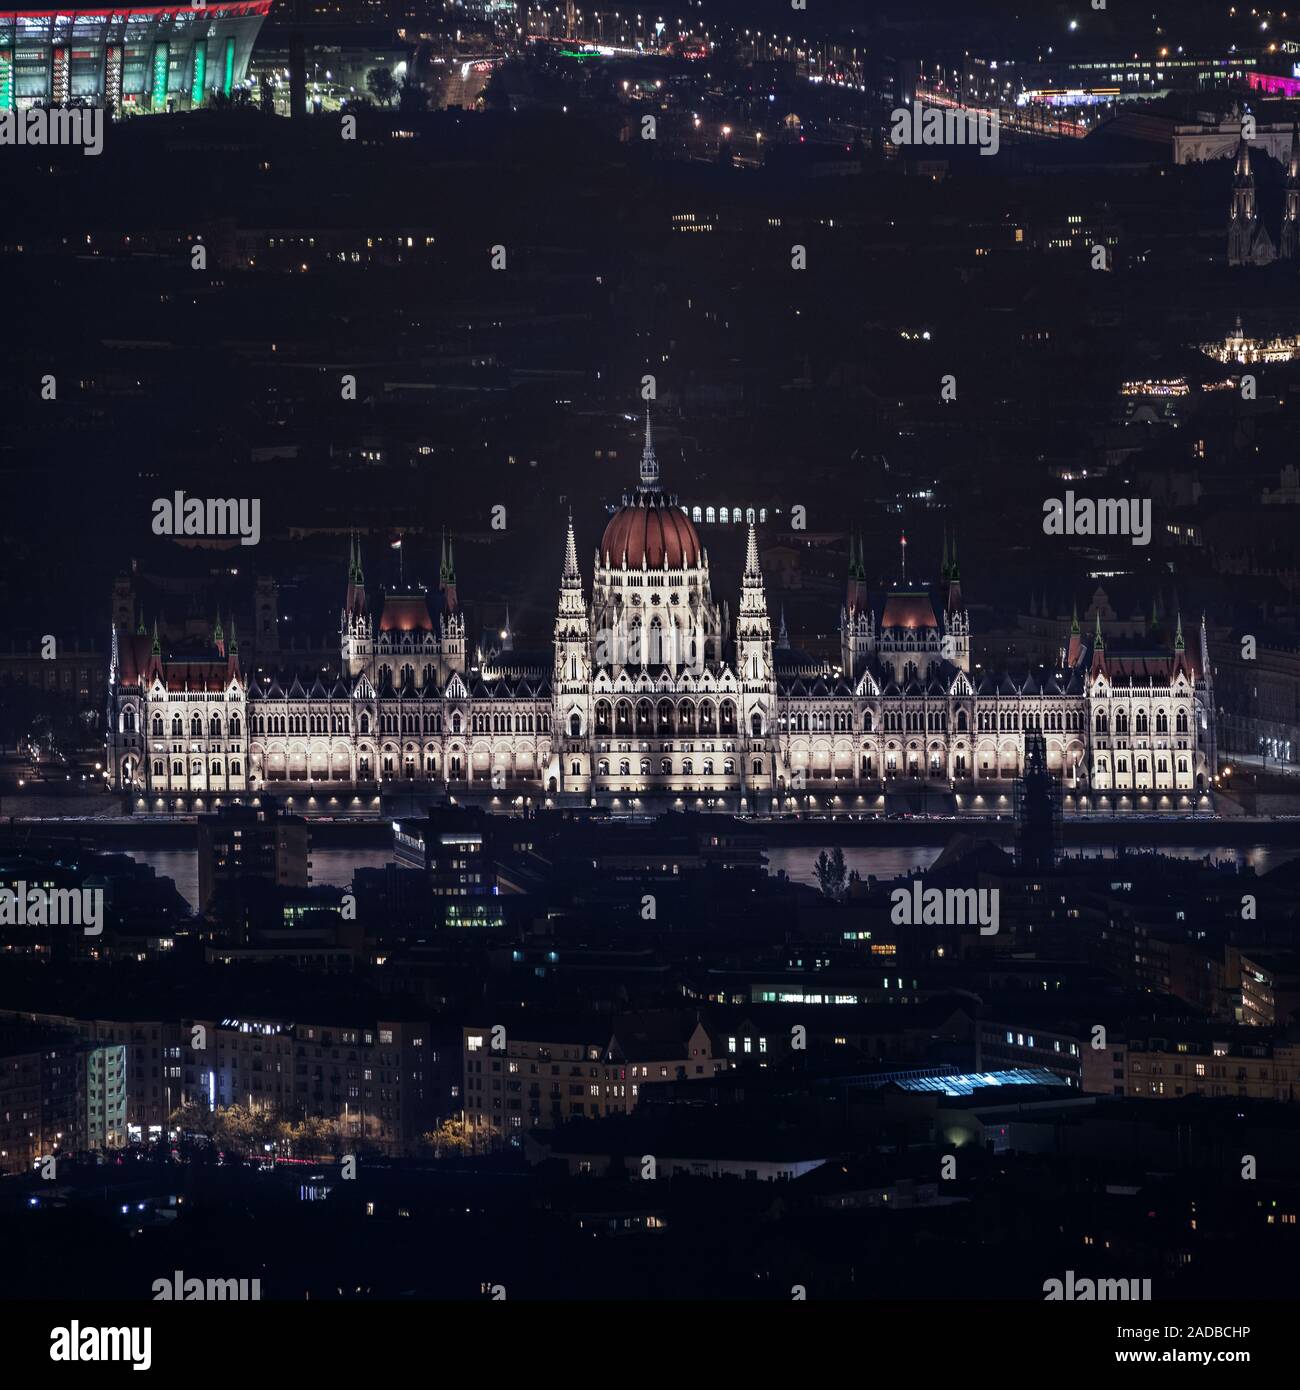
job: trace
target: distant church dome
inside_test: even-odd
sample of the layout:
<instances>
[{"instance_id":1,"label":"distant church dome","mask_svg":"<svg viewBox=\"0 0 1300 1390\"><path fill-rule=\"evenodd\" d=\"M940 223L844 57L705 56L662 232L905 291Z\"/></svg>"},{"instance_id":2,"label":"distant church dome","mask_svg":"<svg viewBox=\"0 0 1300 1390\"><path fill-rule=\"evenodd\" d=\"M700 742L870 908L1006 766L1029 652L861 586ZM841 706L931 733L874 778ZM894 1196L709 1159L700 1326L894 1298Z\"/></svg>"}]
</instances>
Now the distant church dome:
<instances>
[{"instance_id":1,"label":"distant church dome","mask_svg":"<svg viewBox=\"0 0 1300 1390\"><path fill-rule=\"evenodd\" d=\"M601 540L599 555L612 567L621 567L625 553L628 568L693 568L701 563L703 548L693 524L674 498L664 493L660 486L659 469L652 442L649 415L647 411L645 442L640 471L640 487L633 493L624 495L623 504L611 517Z\"/></svg>"}]
</instances>

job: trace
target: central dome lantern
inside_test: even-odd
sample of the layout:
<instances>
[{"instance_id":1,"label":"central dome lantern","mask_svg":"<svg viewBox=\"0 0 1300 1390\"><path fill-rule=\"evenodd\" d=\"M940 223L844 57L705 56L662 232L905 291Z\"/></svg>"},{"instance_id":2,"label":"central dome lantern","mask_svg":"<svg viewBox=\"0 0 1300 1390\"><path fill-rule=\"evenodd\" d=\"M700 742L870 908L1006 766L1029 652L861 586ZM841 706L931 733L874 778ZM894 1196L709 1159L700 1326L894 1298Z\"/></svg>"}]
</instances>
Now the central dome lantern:
<instances>
[{"instance_id":1,"label":"central dome lantern","mask_svg":"<svg viewBox=\"0 0 1300 1390\"><path fill-rule=\"evenodd\" d=\"M644 446L640 468L640 484L634 492L624 494L621 505L607 524L599 548L600 557L607 568L621 568L625 556L628 569L695 569L701 562L703 550L696 530L675 496L666 495L661 486L659 468L653 445L649 413L647 408Z\"/></svg>"}]
</instances>

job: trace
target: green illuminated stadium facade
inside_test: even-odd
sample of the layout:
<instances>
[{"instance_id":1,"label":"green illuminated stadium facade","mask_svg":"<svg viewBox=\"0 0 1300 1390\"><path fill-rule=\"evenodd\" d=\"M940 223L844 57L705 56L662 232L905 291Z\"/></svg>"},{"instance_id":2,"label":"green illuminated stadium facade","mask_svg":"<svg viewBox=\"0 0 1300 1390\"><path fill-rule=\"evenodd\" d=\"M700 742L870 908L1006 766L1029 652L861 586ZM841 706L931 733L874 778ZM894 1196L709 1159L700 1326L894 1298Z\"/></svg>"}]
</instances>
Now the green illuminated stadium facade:
<instances>
[{"instance_id":1,"label":"green illuminated stadium facade","mask_svg":"<svg viewBox=\"0 0 1300 1390\"><path fill-rule=\"evenodd\" d=\"M228 96L244 79L254 43L272 0L216 0L202 7L144 6L61 11L0 9L0 111L72 103L105 106L125 114L190 109L207 104L217 92Z\"/></svg>"}]
</instances>

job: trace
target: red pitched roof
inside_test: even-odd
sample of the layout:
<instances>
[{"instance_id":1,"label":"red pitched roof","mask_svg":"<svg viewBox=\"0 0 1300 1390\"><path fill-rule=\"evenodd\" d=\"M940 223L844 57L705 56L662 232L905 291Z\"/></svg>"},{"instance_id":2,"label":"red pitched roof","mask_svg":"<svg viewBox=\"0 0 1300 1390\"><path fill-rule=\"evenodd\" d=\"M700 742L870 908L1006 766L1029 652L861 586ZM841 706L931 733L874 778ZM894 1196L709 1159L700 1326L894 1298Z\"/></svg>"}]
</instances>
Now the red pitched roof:
<instances>
[{"instance_id":1,"label":"red pitched roof","mask_svg":"<svg viewBox=\"0 0 1300 1390\"><path fill-rule=\"evenodd\" d=\"M896 627L912 629L939 626L929 597L923 592L895 592L888 595L881 621L882 628Z\"/></svg>"}]
</instances>

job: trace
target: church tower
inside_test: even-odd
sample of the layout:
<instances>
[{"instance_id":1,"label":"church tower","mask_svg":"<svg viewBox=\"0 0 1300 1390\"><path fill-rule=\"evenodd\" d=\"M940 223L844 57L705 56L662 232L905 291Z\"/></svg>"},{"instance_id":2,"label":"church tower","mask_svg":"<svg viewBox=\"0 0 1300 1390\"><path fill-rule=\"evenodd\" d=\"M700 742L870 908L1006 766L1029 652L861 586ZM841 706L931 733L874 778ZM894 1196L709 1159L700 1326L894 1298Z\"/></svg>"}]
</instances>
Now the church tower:
<instances>
[{"instance_id":1,"label":"church tower","mask_svg":"<svg viewBox=\"0 0 1300 1390\"><path fill-rule=\"evenodd\" d=\"M1283 221L1280 240L1279 254L1282 259L1293 260L1300 259L1300 123L1293 122L1285 185Z\"/></svg>"},{"instance_id":2,"label":"church tower","mask_svg":"<svg viewBox=\"0 0 1300 1390\"><path fill-rule=\"evenodd\" d=\"M1239 140L1232 189L1228 243L1228 263L1232 266L1261 265L1270 263L1277 257L1271 238L1259 219L1254 175L1251 170L1249 146L1244 137Z\"/></svg>"}]
</instances>

